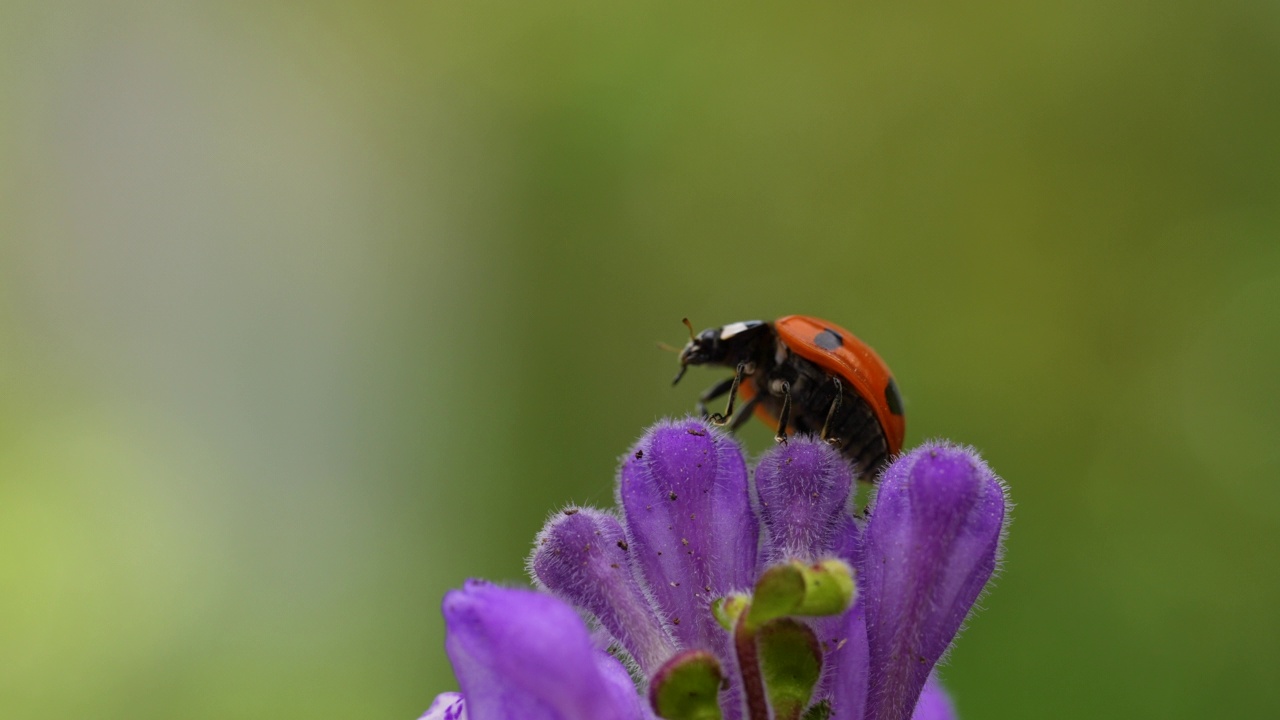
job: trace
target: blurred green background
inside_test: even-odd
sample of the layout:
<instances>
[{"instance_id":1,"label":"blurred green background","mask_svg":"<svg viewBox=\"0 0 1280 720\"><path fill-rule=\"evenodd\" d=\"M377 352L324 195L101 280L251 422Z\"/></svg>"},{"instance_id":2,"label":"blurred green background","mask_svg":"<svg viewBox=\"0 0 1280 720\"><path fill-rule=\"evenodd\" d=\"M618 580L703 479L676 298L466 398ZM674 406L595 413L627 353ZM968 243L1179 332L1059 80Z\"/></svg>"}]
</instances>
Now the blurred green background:
<instances>
[{"instance_id":1,"label":"blurred green background","mask_svg":"<svg viewBox=\"0 0 1280 720\"><path fill-rule=\"evenodd\" d=\"M1280 718L1280 561L1280 242L1280 5L1261 1L1085 3L962 3L807 5L417 2L387 4L6 2L0 10L0 716L7 718L413 718L454 682L443 652L439 597L470 575L522 583L522 561L546 513L570 501L608 506L616 458L655 417L683 413L720 373L697 369L671 390L675 360L653 344L684 340L683 315L700 327L793 313L822 315L855 330L890 362L907 399L909 445L940 435L976 445L1010 484L1017 504L1004 573L943 672L965 718ZM755 426L744 437L755 452L769 443Z\"/></svg>"}]
</instances>

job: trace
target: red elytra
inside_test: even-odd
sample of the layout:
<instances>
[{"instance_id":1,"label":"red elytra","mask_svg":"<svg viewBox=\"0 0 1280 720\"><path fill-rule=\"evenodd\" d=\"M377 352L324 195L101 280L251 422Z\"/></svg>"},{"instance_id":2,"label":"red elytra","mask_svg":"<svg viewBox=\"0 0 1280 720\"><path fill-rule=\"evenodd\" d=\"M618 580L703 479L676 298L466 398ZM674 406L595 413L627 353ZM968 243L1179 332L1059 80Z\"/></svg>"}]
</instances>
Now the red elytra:
<instances>
[{"instance_id":1,"label":"red elytra","mask_svg":"<svg viewBox=\"0 0 1280 720\"><path fill-rule=\"evenodd\" d=\"M811 316L790 315L772 322L748 321L712 328L693 336L680 353L681 369L677 383L689 365L721 365L735 368L735 375L704 392L698 406L706 414L705 402L728 393L729 401L725 413L711 415L712 421L738 428L753 413L776 430L780 441L793 432L817 434L837 446L863 476L873 476L902 446L906 429L901 397L889 368L875 351L842 326ZM745 402L735 415L734 406L737 395Z\"/></svg>"}]
</instances>

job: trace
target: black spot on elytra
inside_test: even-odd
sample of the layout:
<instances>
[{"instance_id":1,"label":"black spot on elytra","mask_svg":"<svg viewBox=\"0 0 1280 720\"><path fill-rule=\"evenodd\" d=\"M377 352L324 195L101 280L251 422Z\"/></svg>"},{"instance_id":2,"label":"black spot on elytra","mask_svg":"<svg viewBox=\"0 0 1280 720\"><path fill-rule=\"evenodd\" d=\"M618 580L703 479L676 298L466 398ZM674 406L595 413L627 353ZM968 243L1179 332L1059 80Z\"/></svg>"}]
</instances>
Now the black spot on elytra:
<instances>
[{"instance_id":1,"label":"black spot on elytra","mask_svg":"<svg viewBox=\"0 0 1280 720\"><path fill-rule=\"evenodd\" d=\"M891 412L895 415L901 416L904 414L903 401L899 390L895 380L891 378L884 392L886 402Z\"/></svg>"},{"instance_id":2,"label":"black spot on elytra","mask_svg":"<svg viewBox=\"0 0 1280 720\"><path fill-rule=\"evenodd\" d=\"M843 339L841 335L828 328L816 335L813 342L819 347L825 350L833 351L839 348L843 345Z\"/></svg>"}]
</instances>

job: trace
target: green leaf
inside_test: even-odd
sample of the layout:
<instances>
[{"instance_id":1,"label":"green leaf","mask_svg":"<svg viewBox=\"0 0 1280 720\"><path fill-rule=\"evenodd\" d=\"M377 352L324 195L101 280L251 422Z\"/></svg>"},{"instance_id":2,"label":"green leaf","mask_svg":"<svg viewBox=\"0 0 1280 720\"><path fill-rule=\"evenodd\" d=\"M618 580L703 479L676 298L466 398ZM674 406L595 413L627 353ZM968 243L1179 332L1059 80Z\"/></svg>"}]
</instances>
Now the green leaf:
<instances>
[{"instance_id":1,"label":"green leaf","mask_svg":"<svg viewBox=\"0 0 1280 720\"><path fill-rule=\"evenodd\" d=\"M716 599L712 604L711 608L714 616L723 629L732 632L736 626L738 619L744 610L749 606L750 598L744 594L735 593L725 597Z\"/></svg>"},{"instance_id":2,"label":"green leaf","mask_svg":"<svg viewBox=\"0 0 1280 720\"><path fill-rule=\"evenodd\" d=\"M760 629L757 636L761 669L764 679L770 704L777 720L799 720L804 709L808 704L822 671L822 650L815 634L809 627L795 620L784 618L769 622Z\"/></svg>"},{"instance_id":3,"label":"green leaf","mask_svg":"<svg viewBox=\"0 0 1280 720\"><path fill-rule=\"evenodd\" d=\"M856 593L852 569L841 559L828 559L815 564L808 564L796 561L768 568L757 582L748 616L748 624L758 627L776 618L790 616L827 616L842 613L851 605Z\"/></svg>"},{"instance_id":4,"label":"green leaf","mask_svg":"<svg viewBox=\"0 0 1280 720\"><path fill-rule=\"evenodd\" d=\"M666 720L722 720L718 699L719 690L725 679L718 661L714 655L706 651L694 650L678 654L662 666L656 673L650 686L650 702L655 713Z\"/></svg>"}]
</instances>

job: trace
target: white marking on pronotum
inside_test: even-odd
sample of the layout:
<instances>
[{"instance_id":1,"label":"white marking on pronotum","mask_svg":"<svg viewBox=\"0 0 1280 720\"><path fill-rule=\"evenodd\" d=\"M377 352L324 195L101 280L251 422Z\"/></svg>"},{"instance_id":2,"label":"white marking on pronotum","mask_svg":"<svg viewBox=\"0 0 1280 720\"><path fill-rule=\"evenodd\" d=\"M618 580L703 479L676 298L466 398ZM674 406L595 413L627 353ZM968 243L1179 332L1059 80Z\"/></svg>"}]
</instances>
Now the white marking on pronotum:
<instances>
[{"instance_id":1,"label":"white marking on pronotum","mask_svg":"<svg viewBox=\"0 0 1280 720\"><path fill-rule=\"evenodd\" d=\"M763 321L746 321L742 322L737 322L726 325L721 329L720 340L726 340L740 333L752 328L762 325Z\"/></svg>"}]
</instances>

